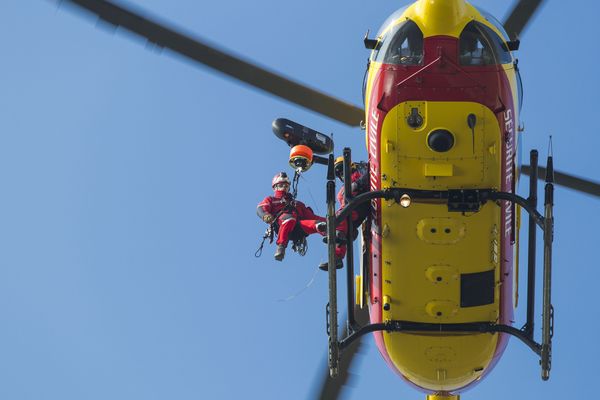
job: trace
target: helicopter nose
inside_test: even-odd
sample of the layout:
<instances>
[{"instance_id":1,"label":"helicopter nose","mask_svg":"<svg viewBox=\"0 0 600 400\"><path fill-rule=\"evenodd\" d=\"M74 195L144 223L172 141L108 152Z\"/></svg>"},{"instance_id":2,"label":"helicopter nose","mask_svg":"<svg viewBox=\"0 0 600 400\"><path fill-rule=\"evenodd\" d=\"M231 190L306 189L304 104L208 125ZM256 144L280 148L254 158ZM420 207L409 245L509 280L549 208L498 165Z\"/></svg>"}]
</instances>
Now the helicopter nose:
<instances>
[{"instance_id":1,"label":"helicopter nose","mask_svg":"<svg viewBox=\"0 0 600 400\"><path fill-rule=\"evenodd\" d=\"M422 22L425 24L425 30L429 33L425 36L445 35L458 37L462 28L471 17L473 11L473 7L467 4L465 0L420 0L415 5L417 13L424 17Z\"/></svg>"},{"instance_id":2,"label":"helicopter nose","mask_svg":"<svg viewBox=\"0 0 600 400\"><path fill-rule=\"evenodd\" d=\"M428 146L433 150L437 152L447 152L453 147L454 143L454 138L453 134L449 131L445 129L438 129L433 131L428 135L427 140Z\"/></svg>"}]
</instances>

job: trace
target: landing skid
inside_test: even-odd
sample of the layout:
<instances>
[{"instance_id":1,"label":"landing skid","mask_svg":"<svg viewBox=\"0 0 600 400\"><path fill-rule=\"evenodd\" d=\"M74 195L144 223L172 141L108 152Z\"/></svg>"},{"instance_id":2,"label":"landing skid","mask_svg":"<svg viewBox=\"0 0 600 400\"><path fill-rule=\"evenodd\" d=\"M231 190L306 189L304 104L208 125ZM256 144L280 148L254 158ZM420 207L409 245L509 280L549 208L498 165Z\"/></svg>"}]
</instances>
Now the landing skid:
<instances>
[{"instance_id":1,"label":"landing skid","mask_svg":"<svg viewBox=\"0 0 600 400\"><path fill-rule=\"evenodd\" d=\"M552 156L548 157L545 191L544 216L537 211L538 152L532 149L530 156L531 173L530 178L530 192L528 200L510 192L499 192L493 189L462 189L442 191L412 189L408 188L393 188L365 193L352 198L349 189L345 191L346 205L336 216L335 209L335 177L333 171L333 156L329 156L327 191L327 213L328 261L330 266L335 265L335 227L346 218L351 230L351 212L363 203L379 198L399 203L404 196L409 196L411 202L428 201L447 202L449 212L475 212L486 202L503 200L519 205L529 213L529 247L528 268L527 321L521 330L507 325L482 322L451 324L424 323L392 320L385 323L358 325L354 313L354 278L352 245L347 245L348 309L348 324L346 337L338 341L337 300L336 268L329 268L329 302L327 308L327 331L329 339L329 368L331 378L337 376L340 353L351 343L366 333L378 331L395 332L451 332L506 333L518 338L540 357L541 373L542 380L548 380L551 368L552 339L554 328L554 311L551 301L551 281L553 226L553 169ZM540 344L534 340L535 257L536 225L542 230L544 247L543 288L542 340ZM351 153L347 147L344 151L344 177L350 177ZM345 188L351 188L349 182L345 182Z\"/></svg>"}]
</instances>

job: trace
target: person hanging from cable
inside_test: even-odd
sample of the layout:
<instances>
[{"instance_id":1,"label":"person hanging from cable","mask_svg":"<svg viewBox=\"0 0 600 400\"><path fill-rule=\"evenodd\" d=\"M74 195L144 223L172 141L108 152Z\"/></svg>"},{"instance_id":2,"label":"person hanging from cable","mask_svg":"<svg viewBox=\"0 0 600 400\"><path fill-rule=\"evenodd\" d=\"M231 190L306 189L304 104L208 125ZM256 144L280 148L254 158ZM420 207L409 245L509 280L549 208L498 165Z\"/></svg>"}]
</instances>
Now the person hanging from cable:
<instances>
[{"instance_id":1,"label":"person hanging from cable","mask_svg":"<svg viewBox=\"0 0 600 400\"><path fill-rule=\"evenodd\" d=\"M348 234L347 230L347 220L342 221L336 228L336 247L335 252L337 269L342 268L343 264L342 260L346 253L346 242L350 236L350 243L355 239L358 233L358 227L362 224L369 214L369 202L362 204L352 211L351 216L353 231ZM370 190L369 171L367 162L351 163L351 192L352 198ZM344 159L341 155L335 161L334 167L335 175L344 183ZM343 184L337 195L338 202L340 203L340 207L337 212L338 214L345 206L344 186ZM320 270L328 271L328 262L324 262L319 265Z\"/></svg>"},{"instance_id":2,"label":"person hanging from cable","mask_svg":"<svg viewBox=\"0 0 600 400\"><path fill-rule=\"evenodd\" d=\"M300 227L303 240L306 236L317 232L323 235L326 227L325 218L314 214L313 210L300 201L296 200L289 191L290 189L290 180L285 172L280 172L273 177L272 184L274 194L267 197L257 205L257 215L266 223L272 226L277 233L277 248L274 257L276 261L282 261L284 257L288 242L292 238L295 228Z\"/></svg>"}]
</instances>

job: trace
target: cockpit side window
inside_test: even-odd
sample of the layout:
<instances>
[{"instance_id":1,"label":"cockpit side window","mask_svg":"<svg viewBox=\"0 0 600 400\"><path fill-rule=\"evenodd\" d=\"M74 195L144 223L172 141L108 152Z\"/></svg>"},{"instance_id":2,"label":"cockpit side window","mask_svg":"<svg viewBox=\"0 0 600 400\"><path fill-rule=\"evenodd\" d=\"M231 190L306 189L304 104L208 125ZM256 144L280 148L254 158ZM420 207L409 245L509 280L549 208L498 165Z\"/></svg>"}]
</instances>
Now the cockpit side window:
<instances>
[{"instance_id":1,"label":"cockpit side window","mask_svg":"<svg viewBox=\"0 0 600 400\"><path fill-rule=\"evenodd\" d=\"M466 25L459 38L459 57L461 65L490 65L511 63L512 59L509 51L503 40L490 28L476 21L473 21Z\"/></svg>"},{"instance_id":2,"label":"cockpit side window","mask_svg":"<svg viewBox=\"0 0 600 400\"><path fill-rule=\"evenodd\" d=\"M506 41L507 41L509 37L500 21L493 15L489 13L480 7L474 6L486 20L488 22L494 26L501 34L502 38Z\"/></svg>"},{"instance_id":3,"label":"cockpit side window","mask_svg":"<svg viewBox=\"0 0 600 400\"><path fill-rule=\"evenodd\" d=\"M423 34L417 25L413 21L407 20L406 22L397 25L385 34L380 40L378 48L375 51L373 57L374 61L383 63L401 65L421 65L423 61Z\"/></svg>"},{"instance_id":4,"label":"cockpit side window","mask_svg":"<svg viewBox=\"0 0 600 400\"><path fill-rule=\"evenodd\" d=\"M515 68L517 84L517 91L518 99L519 111L521 110L523 101L523 86L521 76L518 68L516 64L515 63Z\"/></svg>"}]
</instances>

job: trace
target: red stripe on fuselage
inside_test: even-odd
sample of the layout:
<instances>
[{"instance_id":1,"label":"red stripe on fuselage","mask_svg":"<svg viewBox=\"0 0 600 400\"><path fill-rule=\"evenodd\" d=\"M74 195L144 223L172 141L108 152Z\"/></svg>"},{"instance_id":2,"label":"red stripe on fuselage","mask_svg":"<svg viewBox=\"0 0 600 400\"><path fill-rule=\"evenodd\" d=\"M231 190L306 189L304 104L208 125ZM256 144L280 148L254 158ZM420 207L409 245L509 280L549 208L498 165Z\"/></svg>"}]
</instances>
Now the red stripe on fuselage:
<instances>
[{"instance_id":1,"label":"red stripe on fuselage","mask_svg":"<svg viewBox=\"0 0 600 400\"><path fill-rule=\"evenodd\" d=\"M381 78L381 69L374 73L376 74L373 82L372 93L368 107L367 120L367 127L368 149L370 172L370 187L371 191L376 191L381 189L380 175L380 142L382 125L387 112L381 110L378 106L381 96L385 91L384 85L386 80ZM371 248L370 283L370 303L369 312L371 323L377 323L382 321L381 298L381 239L380 235L381 229L381 199L374 199L371 203L372 218L371 223ZM390 366L394 366L386 350L382 332L378 331L373 333L375 341L383 357Z\"/></svg>"},{"instance_id":2,"label":"red stripe on fuselage","mask_svg":"<svg viewBox=\"0 0 600 400\"><path fill-rule=\"evenodd\" d=\"M371 169L371 190L381 190L379 166L381 130L386 113L402 102L413 101L475 102L488 107L496 116L502 132L502 158L501 191L514 192L514 164L516 145L516 132L517 117L513 102L513 96L509 80L502 66L498 65L484 66L464 66L459 64L458 49L458 39L444 36L425 38L424 43L424 65L411 66L383 64L375 73L371 87L371 92L367 113L367 129L369 148L369 158ZM513 206L503 207L501 211L502 229L500 252L501 271L500 318L499 323L512 325L513 313L512 293L513 287L513 248L515 211ZM374 215L372 232L371 257L371 301L370 314L372 323L382 323L381 300L382 283L381 278L381 253L380 228L381 224L380 199L372 202ZM499 359L507 345L508 335L500 334L494 357L483 375L487 375ZM386 349L381 332L374 332L375 341L382 355L392 369L402 375L391 361ZM508 222L510 227L505 236L504 221ZM475 382L460 389L473 386Z\"/></svg>"}]
</instances>

